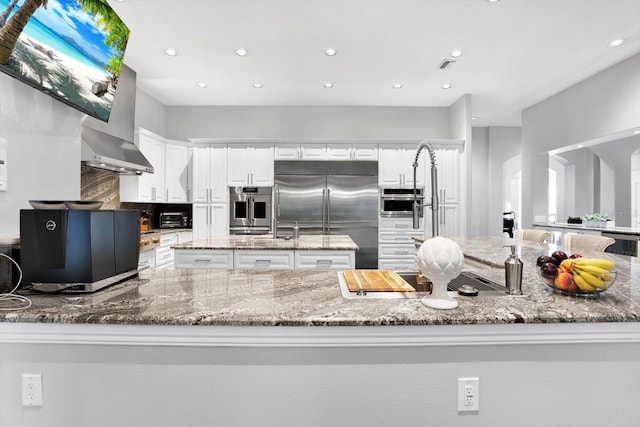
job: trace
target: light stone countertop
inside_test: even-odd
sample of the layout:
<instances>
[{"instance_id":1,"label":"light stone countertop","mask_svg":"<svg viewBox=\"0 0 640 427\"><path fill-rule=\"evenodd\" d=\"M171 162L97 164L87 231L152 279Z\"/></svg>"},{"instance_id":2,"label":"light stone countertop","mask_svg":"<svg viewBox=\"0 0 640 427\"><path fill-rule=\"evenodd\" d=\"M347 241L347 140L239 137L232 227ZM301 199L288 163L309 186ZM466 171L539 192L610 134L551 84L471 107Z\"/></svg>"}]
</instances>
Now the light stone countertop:
<instances>
[{"instance_id":1,"label":"light stone countertop","mask_svg":"<svg viewBox=\"0 0 640 427\"><path fill-rule=\"evenodd\" d=\"M533 227L541 228L554 229L590 230L603 232L608 233L613 233L630 235L634 235L640 237L640 228L622 227L618 226L606 227L599 227L583 224L563 223L559 223L532 223Z\"/></svg>"},{"instance_id":2,"label":"light stone countertop","mask_svg":"<svg viewBox=\"0 0 640 427\"><path fill-rule=\"evenodd\" d=\"M263 235L230 235L196 240L172 246L175 249L196 249L200 250L215 249L284 250L346 250L353 251L358 249L357 244L347 235L302 235L297 239L288 239L280 238L274 239L272 234L267 234Z\"/></svg>"},{"instance_id":3,"label":"light stone countertop","mask_svg":"<svg viewBox=\"0 0 640 427\"><path fill-rule=\"evenodd\" d=\"M549 253L556 248L541 244L519 242L521 255L525 263L523 278L524 297L498 296L459 297L459 307L452 310L436 310L425 307L419 299L349 299L342 297L336 271L277 271L143 270L138 277L91 294L80 295L60 294L28 294L34 305L26 310L0 314L0 322L110 324L279 326L284 325L306 326L313 325L346 326L541 323L590 322L638 322L640 318L640 263L638 258L606 254L617 262L618 278L611 288L596 298L574 298L554 293L540 281L534 268L536 256ZM497 264L504 261L508 253L508 240L497 238L455 239L463 251ZM488 267L481 271L484 276L497 281L504 281L504 269Z\"/></svg>"}]
</instances>

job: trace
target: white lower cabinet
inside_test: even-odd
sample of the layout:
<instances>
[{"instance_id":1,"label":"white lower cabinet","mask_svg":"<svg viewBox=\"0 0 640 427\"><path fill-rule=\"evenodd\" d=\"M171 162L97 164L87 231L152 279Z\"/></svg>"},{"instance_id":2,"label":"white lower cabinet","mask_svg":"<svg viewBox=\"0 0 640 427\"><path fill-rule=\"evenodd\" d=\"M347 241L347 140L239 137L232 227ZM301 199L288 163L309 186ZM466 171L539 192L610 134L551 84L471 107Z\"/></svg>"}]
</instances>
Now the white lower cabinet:
<instances>
[{"instance_id":1,"label":"white lower cabinet","mask_svg":"<svg viewBox=\"0 0 640 427\"><path fill-rule=\"evenodd\" d=\"M155 250L147 250L149 251L140 252L138 266L138 270L141 270L149 268L155 268Z\"/></svg>"},{"instance_id":2,"label":"white lower cabinet","mask_svg":"<svg viewBox=\"0 0 640 427\"><path fill-rule=\"evenodd\" d=\"M170 248L178 243L178 232L175 233L162 233L160 240L160 246L155 249L155 269L174 269L174 249Z\"/></svg>"},{"instance_id":3,"label":"white lower cabinet","mask_svg":"<svg viewBox=\"0 0 640 427\"><path fill-rule=\"evenodd\" d=\"M209 269L213 269L232 270L234 261L233 250L222 249L218 250L210 249L211 250L188 249L179 249L175 251L175 268Z\"/></svg>"},{"instance_id":4,"label":"white lower cabinet","mask_svg":"<svg viewBox=\"0 0 640 427\"><path fill-rule=\"evenodd\" d=\"M421 218L418 230L413 228L413 218L381 218L379 224L378 270L417 270L417 249L413 238L424 238L424 218Z\"/></svg>"},{"instance_id":5,"label":"white lower cabinet","mask_svg":"<svg viewBox=\"0 0 640 427\"><path fill-rule=\"evenodd\" d=\"M226 203L222 204L193 204L193 240L204 239L217 236L224 236L229 233L228 216L228 209Z\"/></svg>"},{"instance_id":6,"label":"white lower cabinet","mask_svg":"<svg viewBox=\"0 0 640 427\"><path fill-rule=\"evenodd\" d=\"M319 251L308 250L310 251L298 250L295 253L295 270L346 270L355 269L355 253L352 251L329 251L325 250Z\"/></svg>"},{"instance_id":7,"label":"white lower cabinet","mask_svg":"<svg viewBox=\"0 0 640 427\"><path fill-rule=\"evenodd\" d=\"M240 249L236 250L230 249L177 249L175 253L175 268L231 269L240 270L292 270L296 269L307 270L348 270L355 269L355 252L342 250L254 250Z\"/></svg>"},{"instance_id":8,"label":"white lower cabinet","mask_svg":"<svg viewBox=\"0 0 640 427\"><path fill-rule=\"evenodd\" d=\"M239 270L270 269L269 270L294 270L294 250L236 250L234 253L234 269Z\"/></svg>"}]
</instances>

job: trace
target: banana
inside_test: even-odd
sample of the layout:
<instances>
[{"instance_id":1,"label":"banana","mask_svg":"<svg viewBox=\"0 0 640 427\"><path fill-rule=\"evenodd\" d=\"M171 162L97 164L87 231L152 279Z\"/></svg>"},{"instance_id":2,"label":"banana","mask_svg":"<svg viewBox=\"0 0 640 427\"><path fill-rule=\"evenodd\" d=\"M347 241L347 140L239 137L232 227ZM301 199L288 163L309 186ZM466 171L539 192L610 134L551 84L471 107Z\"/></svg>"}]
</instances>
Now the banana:
<instances>
[{"instance_id":1,"label":"banana","mask_svg":"<svg viewBox=\"0 0 640 427\"><path fill-rule=\"evenodd\" d=\"M582 279L583 279L590 285L597 288L604 289L607 287L604 281L601 279L588 272L582 271L581 271L579 275Z\"/></svg>"},{"instance_id":2,"label":"banana","mask_svg":"<svg viewBox=\"0 0 640 427\"><path fill-rule=\"evenodd\" d=\"M607 270L611 270L615 268L615 264L613 261L606 259L584 258L576 258L574 262L576 266L577 265L587 265L602 268Z\"/></svg>"},{"instance_id":3,"label":"banana","mask_svg":"<svg viewBox=\"0 0 640 427\"><path fill-rule=\"evenodd\" d=\"M596 288L587 283L579 274L574 274L574 281L577 286L582 290L586 292L593 292L597 289Z\"/></svg>"},{"instance_id":4,"label":"banana","mask_svg":"<svg viewBox=\"0 0 640 427\"><path fill-rule=\"evenodd\" d=\"M600 276L604 274L608 274L609 270L599 267L592 265L586 264L588 265L582 265L576 264L573 268L588 272L597 276Z\"/></svg>"}]
</instances>

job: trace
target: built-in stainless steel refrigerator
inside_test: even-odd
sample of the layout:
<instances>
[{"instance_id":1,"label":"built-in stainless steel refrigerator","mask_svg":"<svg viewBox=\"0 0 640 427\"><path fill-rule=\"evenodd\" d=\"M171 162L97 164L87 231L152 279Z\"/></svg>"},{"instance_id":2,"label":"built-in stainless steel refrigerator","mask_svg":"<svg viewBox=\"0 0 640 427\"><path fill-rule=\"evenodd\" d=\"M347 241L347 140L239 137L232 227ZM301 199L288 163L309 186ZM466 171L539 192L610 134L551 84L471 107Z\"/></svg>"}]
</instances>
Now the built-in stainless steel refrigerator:
<instances>
[{"instance_id":1,"label":"built-in stainless steel refrigerator","mask_svg":"<svg viewBox=\"0 0 640 427\"><path fill-rule=\"evenodd\" d=\"M374 161L276 161L275 165L274 210L279 235L291 235L297 222L300 234L340 234L349 235L360 248L356 253L356 269L376 269L378 261L378 163Z\"/></svg>"}]
</instances>

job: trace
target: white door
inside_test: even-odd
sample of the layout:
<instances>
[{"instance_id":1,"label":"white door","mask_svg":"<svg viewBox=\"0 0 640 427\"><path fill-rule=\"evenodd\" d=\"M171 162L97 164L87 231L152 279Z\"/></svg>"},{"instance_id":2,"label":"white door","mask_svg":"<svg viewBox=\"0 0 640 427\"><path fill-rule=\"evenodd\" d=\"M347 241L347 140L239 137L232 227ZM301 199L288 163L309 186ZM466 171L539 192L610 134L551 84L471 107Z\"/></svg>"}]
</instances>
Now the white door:
<instances>
[{"instance_id":1,"label":"white door","mask_svg":"<svg viewBox=\"0 0 640 427\"><path fill-rule=\"evenodd\" d=\"M150 201L155 202L165 202L165 171L166 167L165 158L165 146L163 142L157 141L144 134L139 134L139 148L155 169L153 174L141 174L141 181L142 187L147 186L150 188Z\"/></svg>"},{"instance_id":2,"label":"white door","mask_svg":"<svg viewBox=\"0 0 640 427\"><path fill-rule=\"evenodd\" d=\"M228 166L227 174L229 186L240 186L251 185L249 182L250 161L251 157L250 155L252 147L244 145L230 145L227 152Z\"/></svg>"},{"instance_id":3,"label":"white door","mask_svg":"<svg viewBox=\"0 0 640 427\"><path fill-rule=\"evenodd\" d=\"M188 174L189 172L188 165L188 148L184 146L168 144L165 147L166 171L165 175L166 195L166 201L170 203L187 203Z\"/></svg>"},{"instance_id":4,"label":"white door","mask_svg":"<svg viewBox=\"0 0 640 427\"><path fill-rule=\"evenodd\" d=\"M248 185L255 186L272 186L274 182L274 150L272 145L260 146L251 147L249 151L249 162L250 166L249 173L249 181ZM230 162L230 168L235 167L234 163Z\"/></svg>"},{"instance_id":5,"label":"white door","mask_svg":"<svg viewBox=\"0 0 640 427\"><path fill-rule=\"evenodd\" d=\"M227 146L211 146L209 153L209 163L210 167L209 172L209 180L211 191L210 198L210 202L219 203L226 203L228 198L227 171Z\"/></svg>"},{"instance_id":6,"label":"white door","mask_svg":"<svg viewBox=\"0 0 640 427\"><path fill-rule=\"evenodd\" d=\"M196 240L200 239L204 239L210 236L211 230L210 205L206 204L193 204L192 215L192 225L193 239Z\"/></svg>"},{"instance_id":7,"label":"white door","mask_svg":"<svg viewBox=\"0 0 640 427\"><path fill-rule=\"evenodd\" d=\"M400 168L402 156L402 148L397 146L381 146L379 150L379 186L402 186L403 172Z\"/></svg>"},{"instance_id":8,"label":"white door","mask_svg":"<svg viewBox=\"0 0 640 427\"><path fill-rule=\"evenodd\" d=\"M210 216L212 223L210 232L212 236L225 236L229 234L229 217L227 204L211 204L210 207Z\"/></svg>"},{"instance_id":9,"label":"white door","mask_svg":"<svg viewBox=\"0 0 640 427\"><path fill-rule=\"evenodd\" d=\"M192 201L195 203L206 203L209 201L210 191L209 179L210 173L210 147L194 147L192 155Z\"/></svg>"}]
</instances>

